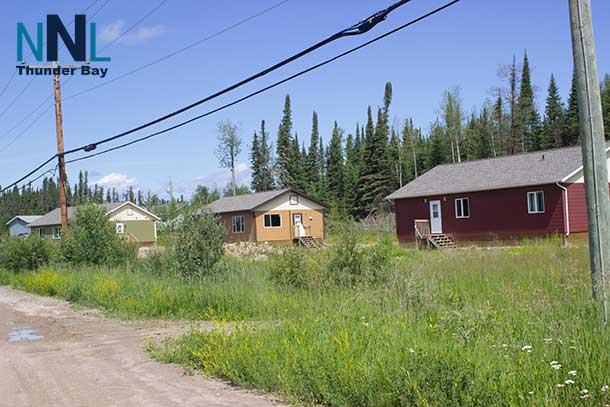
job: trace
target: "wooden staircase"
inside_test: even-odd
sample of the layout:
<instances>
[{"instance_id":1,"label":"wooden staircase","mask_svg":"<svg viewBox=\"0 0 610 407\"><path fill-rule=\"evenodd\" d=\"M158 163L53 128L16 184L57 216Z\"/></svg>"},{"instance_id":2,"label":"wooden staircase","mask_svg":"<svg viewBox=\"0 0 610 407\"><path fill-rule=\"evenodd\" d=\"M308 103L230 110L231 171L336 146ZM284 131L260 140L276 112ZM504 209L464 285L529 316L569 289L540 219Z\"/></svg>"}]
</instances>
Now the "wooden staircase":
<instances>
[{"instance_id":1,"label":"wooden staircase","mask_svg":"<svg viewBox=\"0 0 610 407\"><path fill-rule=\"evenodd\" d=\"M312 248L319 249L324 247L324 244L310 236L306 236L302 237L299 237L298 241L301 246L308 248Z\"/></svg>"},{"instance_id":2,"label":"wooden staircase","mask_svg":"<svg viewBox=\"0 0 610 407\"><path fill-rule=\"evenodd\" d=\"M457 247L454 240L448 236L444 234L431 234L428 238L428 240L435 248L440 249L452 249Z\"/></svg>"}]
</instances>

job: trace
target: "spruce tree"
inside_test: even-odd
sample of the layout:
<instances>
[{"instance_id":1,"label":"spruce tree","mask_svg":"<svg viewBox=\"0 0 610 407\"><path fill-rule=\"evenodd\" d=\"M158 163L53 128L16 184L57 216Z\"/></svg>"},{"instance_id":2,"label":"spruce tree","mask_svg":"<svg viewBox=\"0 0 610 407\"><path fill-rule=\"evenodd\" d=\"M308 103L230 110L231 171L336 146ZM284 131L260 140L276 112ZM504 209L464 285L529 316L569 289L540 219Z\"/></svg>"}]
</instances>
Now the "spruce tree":
<instances>
[{"instance_id":1,"label":"spruce tree","mask_svg":"<svg viewBox=\"0 0 610 407\"><path fill-rule=\"evenodd\" d=\"M542 134L540 140L540 148L545 149L562 146L562 125L564 121L564 115L563 108L557 85L553 74L551 75L546 102L545 114L544 118Z\"/></svg>"},{"instance_id":2,"label":"spruce tree","mask_svg":"<svg viewBox=\"0 0 610 407\"><path fill-rule=\"evenodd\" d=\"M337 122L335 122L330 143L327 152L327 159L326 172L328 180L328 193L332 206L340 211L345 208L344 195L345 191L344 178L344 168L343 145L343 130L339 128Z\"/></svg>"},{"instance_id":3,"label":"spruce tree","mask_svg":"<svg viewBox=\"0 0 610 407\"><path fill-rule=\"evenodd\" d=\"M479 116L478 123L478 137L476 157L479 159L484 158L489 158L494 156L493 150L494 148L494 131L491 118L490 111L488 106L484 106Z\"/></svg>"},{"instance_id":4,"label":"spruce tree","mask_svg":"<svg viewBox=\"0 0 610 407\"><path fill-rule=\"evenodd\" d=\"M571 88L568 100L567 110L564 116L564 121L562 135L562 146L571 146L579 143L579 128L578 105L576 83L576 77L575 72L573 72Z\"/></svg>"},{"instance_id":5,"label":"spruce tree","mask_svg":"<svg viewBox=\"0 0 610 407\"><path fill-rule=\"evenodd\" d=\"M291 152L292 130L292 117L290 96L286 95L282 120L279 127L276 148L276 173L277 183L280 188L285 188L290 186L290 164Z\"/></svg>"},{"instance_id":6,"label":"spruce tree","mask_svg":"<svg viewBox=\"0 0 610 407\"><path fill-rule=\"evenodd\" d=\"M319 143L320 139L319 134L318 115L314 110L312 120L312 129L309 148L306 159L307 181L307 187L306 191L311 194L315 194L317 190L322 170L322 165L321 158L319 154Z\"/></svg>"},{"instance_id":7,"label":"spruce tree","mask_svg":"<svg viewBox=\"0 0 610 407\"><path fill-rule=\"evenodd\" d=\"M350 216L354 217L358 215L356 209L358 206L358 191L357 187L359 172L359 162L357 148L357 140L359 136L354 140L353 134L348 134L346 141L345 152L344 181L344 202L347 212ZM358 126L357 131L359 132Z\"/></svg>"},{"instance_id":8,"label":"spruce tree","mask_svg":"<svg viewBox=\"0 0 610 407\"><path fill-rule=\"evenodd\" d=\"M263 190L261 184L261 167L260 165L261 155L258 136L256 130L253 136L250 155L251 175L251 187L254 192L260 192Z\"/></svg>"},{"instance_id":9,"label":"spruce tree","mask_svg":"<svg viewBox=\"0 0 610 407\"><path fill-rule=\"evenodd\" d=\"M540 147L539 133L540 119L534 101L534 92L532 84L528 57L525 51L524 56L521 80L521 86L518 101L518 118L519 130L521 138L521 152L538 150Z\"/></svg>"},{"instance_id":10,"label":"spruce tree","mask_svg":"<svg viewBox=\"0 0 610 407\"><path fill-rule=\"evenodd\" d=\"M396 130L392 127L391 132L391 136L389 142L387 151L388 159L388 167L390 176L388 180L389 184L389 189L393 191L399 189L402 185L403 165L402 148L399 136Z\"/></svg>"},{"instance_id":11,"label":"spruce tree","mask_svg":"<svg viewBox=\"0 0 610 407\"><path fill-rule=\"evenodd\" d=\"M306 177L305 157L301 156L301 149L298 136L296 133L291 142L290 155L288 171L288 179L290 187L292 187L301 190L305 190L307 186Z\"/></svg>"},{"instance_id":12,"label":"spruce tree","mask_svg":"<svg viewBox=\"0 0 610 407\"><path fill-rule=\"evenodd\" d=\"M273 176L273 167L271 151L271 147L268 143L268 134L265 127L265 121L262 119L261 126L261 131L259 147L259 167L260 175L259 173L260 189L262 191L269 191L275 188Z\"/></svg>"}]
</instances>

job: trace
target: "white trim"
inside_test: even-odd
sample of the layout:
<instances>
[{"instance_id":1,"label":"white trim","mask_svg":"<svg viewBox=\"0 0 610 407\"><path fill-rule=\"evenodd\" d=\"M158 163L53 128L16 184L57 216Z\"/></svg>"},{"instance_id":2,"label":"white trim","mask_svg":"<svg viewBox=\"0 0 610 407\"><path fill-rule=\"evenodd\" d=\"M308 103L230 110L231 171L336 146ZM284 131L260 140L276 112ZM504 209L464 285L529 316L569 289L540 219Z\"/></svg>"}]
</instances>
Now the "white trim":
<instances>
[{"instance_id":1,"label":"white trim","mask_svg":"<svg viewBox=\"0 0 610 407\"><path fill-rule=\"evenodd\" d=\"M577 174L583 170L584 166L582 165L579 167L574 171L559 181L559 182L564 183L568 181L568 180L572 178ZM608 147L605 150L607 156L610 151L610 147Z\"/></svg>"},{"instance_id":2,"label":"white trim","mask_svg":"<svg viewBox=\"0 0 610 407\"><path fill-rule=\"evenodd\" d=\"M115 233L121 235L125 234L125 225L122 223L116 223L115 226Z\"/></svg>"},{"instance_id":3,"label":"white trim","mask_svg":"<svg viewBox=\"0 0 610 407\"><path fill-rule=\"evenodd\" d=\"M37 227L38 235L40 238L44 238L45 237L44 228L45 227L39 227L38 229Z\"/></svg>"},{"instance_id":4,"label":"white trim","mask_svg":"<svg viewBox=\"0 0 610 407\"><path fill-rule=\"evenodd\" d=\"M456 219L466 219L470 218L470 214L469 199L468 197L461 197L459 198L455 198L454 203L455 211L455 215ZM468 216L464 216L464 208L463 201L466 201L467 203L468 212ZM458 215L458 201L460 201L463 203L461 204L462 216Z\"/></svg>"},{"instance_id":5,"label":"white trim","mask_svg":"<svg viewBox=\"0 0 610 407\"><path fill-rule=\"evenodd\" d=\"M429 209L430 229L430 233L433 234L441 234L443 233L442 222L442 204L441 200L430 200L429 203ZM433 205L438 203L438 229L434 229L435 224L433 214Z\"/></svg>"},{"instance_id":6,"label":"white trim","mask_svg":"<svg viewBox=\"0 0 610 407\"><path fill-rule=\"evenodd\" d=\"M528 214L541 214L545 213L546 207L544 196L544 191L540 190L536 190L538 191L528 191L527 194L527 202ZM535 204L536 210L532 211L530 207L530 195L533 195L531 194L535 194ZM538 193L542 194L542 207L543 205L542 212L538 206L538 197L537 195Z\"/></svg>"},{"instance_id":7,"label":"white trim","mask_svg":"<svg viewBox=\"0 0 610 407\"><path fill-rule=\"evenodd\" d=\"M150 216L154 219L152 220L160 221L161 219L157 216L143 208L137 205L130 201L127 201L115 208L107 212L106 215L109 215L117 211L127 205L130 205Z\"/></svg>"},{"instance_id":8,"label":"white trim","mask_svg":"<svg viewBox=\"0 0 610 407\"><path fill-rule=\"evenodd\" d=\"M54 226L52 229L52 237L54 240L58 240L61 239L61 227L59 226ZM58 231L57 233L55 232Z\"/></svg>"},{"instance_id":9,"label":"white trim","mask_svg":"<svg viewBox=\"0 0 610 407\"><path fill-rule=\"evenodd\" d=\"M282 226L282 217L281 213L269 213L263 215L263 227L266 228L281 228ZM280 221L280 225L278 226L272 226L271 216L273 215L275 215L279 216ZM270 226L266 226L265 218L267 217L268 215L270 218Z\"/></svg>"},{"instance_id":10,"label":"white trim","mask_svg":"<svg viewBox=\"0 0 610 407\"><path fill-rule=\"evenodd\" d=\"M568 189L560 184L561 183L556 183L557 186L561 189L562 189L565 195L564 219L565 225L565 236L566 240L569 237L570 233L569 212L569 210Z\"/></svg>"}]
</instances>

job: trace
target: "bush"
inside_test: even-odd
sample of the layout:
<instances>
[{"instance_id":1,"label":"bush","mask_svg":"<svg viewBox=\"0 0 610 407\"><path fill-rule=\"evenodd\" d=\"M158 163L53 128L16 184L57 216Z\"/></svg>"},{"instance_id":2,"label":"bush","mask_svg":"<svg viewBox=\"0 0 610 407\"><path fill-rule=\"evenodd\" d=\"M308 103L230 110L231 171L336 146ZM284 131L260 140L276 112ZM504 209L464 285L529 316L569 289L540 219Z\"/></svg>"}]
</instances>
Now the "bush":
<instances>
[{"instance_id":1,"label":"bush","mask_svg":"<svg viewBox=\"0 0 610 407\"><path fill-rule=\"evenodd\" d=\"M301 248L290 248L285 250L281 254L275 255L271 260L269 267L271 277L274 282L281 286L288 286L298 288L313 287L319 285L320 281L319 274L319 269L313 261L316 256L310 256L312 250L305 250Z\"/></svg>"},{"instance_id":2,"label":"bush","mask_svg":"<svg viewBox=\"0 0 610 407\"><path fill-rule=\"evenodd\" d=\"M109 220L103 207L92 204L77 208L75 217L70 226L68 239L63 242L63 251L65 259L69 262L75 264L106 265L121 265L134 260L137 256L136 247L116 234L114 226Z\"/></svg>"},{"instance_id":3,"label":"bush","mask_svg":"<svg viewBox=\"0 0 610 407\"><path fill-rule=\"evenodd\" d=\"M214 267L224 253L224 247L225 229L216 216L205 211L186 213L177 233L176 238L176 249L177 270L179 274L186 278L199 278L213 273Z\"/></svg>"},{"instance_id":4,"label":"bush","mask_svg":"<svg viewBox=\"0 0 610 407\"><path fill-rule=\"evenodd\" d=\"M171 276L177 274L177 264L175 252L168 250L164 252L153 252L139 262L140 270L145 273L157 276Z\"/></svg>"},{"instance_id":5,"label":"bush","mask_svg":"<svg viewBox=\"0 0 610 407\"><path fill-rule=\"evenodd\" d=\"M0 241L0 266L12 271L29 270L33 270L48 264L57 259L58 255L57 246L53 243L35 236L31 236L25 239L13 237Z\"/></svg>"}]
</instances>

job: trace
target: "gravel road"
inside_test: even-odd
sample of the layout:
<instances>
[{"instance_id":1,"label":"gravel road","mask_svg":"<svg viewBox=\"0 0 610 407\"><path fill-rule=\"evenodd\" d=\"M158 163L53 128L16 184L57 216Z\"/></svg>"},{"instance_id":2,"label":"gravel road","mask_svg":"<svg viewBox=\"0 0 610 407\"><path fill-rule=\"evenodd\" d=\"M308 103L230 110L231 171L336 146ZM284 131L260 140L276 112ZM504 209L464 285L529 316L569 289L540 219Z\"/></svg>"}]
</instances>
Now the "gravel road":
<instances>
[{"instance_id":1,"label":"gravel road","mask_svg":"<svg viewBox=\"0 0 610 407\"><path fill-rule=\"evenodd\" d=\"M144 348L151 338L158 340L169 335L176 335L188 328L184 323L151 321L119 321L103 317L98 310L76 308L64 301L19 292L6 287L0 287L0 405L13 407L50 406L56 407L65 406L210 406L278 406L279 404L270 397L239 390L218 381L204 378L199 375L187 376L179 366L160 364L152 360Z\"/></svg>"}]
</instances>

